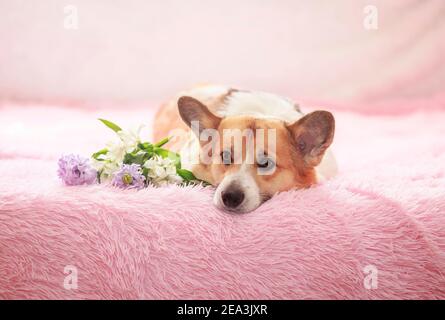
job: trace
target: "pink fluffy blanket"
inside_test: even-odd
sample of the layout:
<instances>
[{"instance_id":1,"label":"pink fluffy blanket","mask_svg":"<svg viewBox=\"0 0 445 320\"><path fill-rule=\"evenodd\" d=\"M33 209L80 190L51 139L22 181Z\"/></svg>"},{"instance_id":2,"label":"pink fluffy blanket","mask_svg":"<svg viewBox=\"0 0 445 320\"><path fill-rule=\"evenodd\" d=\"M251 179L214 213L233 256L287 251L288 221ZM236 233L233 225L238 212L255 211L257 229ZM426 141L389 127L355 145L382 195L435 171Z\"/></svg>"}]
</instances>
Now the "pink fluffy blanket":
<instances>
[{"instance_id":1,"label":"pink fluffy blanket","mask_svg":"<svg viewBox=\"0 0 445 320\"><path fill-rule=\"evenodd\" d=\"M76 152L87 155L100 148L111 134L94 120L99 116L118 121L123 125L149 123L152 111L137 109L122 111L89 111L77 109L35 106L24 107L6 104L0 110L0 299L30 298L100 298L168 299L177 298L328 299L445 298L445 111L404 113L396 116L374 116L337 111L337 133L334 146L341 173L333 180L310 189L279 194L251 214L232 215L216 210L211 203L212 188L173 187L124 192L105 186L64 187L56 177L56 160L61 153Z\"/></svg>"}]
</instances>

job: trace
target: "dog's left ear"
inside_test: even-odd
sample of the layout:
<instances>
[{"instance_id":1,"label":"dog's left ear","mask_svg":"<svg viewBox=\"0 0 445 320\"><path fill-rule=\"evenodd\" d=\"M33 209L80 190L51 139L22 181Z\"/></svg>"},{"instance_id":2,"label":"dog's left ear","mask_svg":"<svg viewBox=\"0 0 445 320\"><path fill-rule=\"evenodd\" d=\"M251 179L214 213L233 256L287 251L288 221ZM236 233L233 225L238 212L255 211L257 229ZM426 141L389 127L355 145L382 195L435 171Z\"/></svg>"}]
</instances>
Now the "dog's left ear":
<instances>
[{"instance_id":1,"label":"dog's left ear","mask_svg":"<svg viewBox=\"0 0 445 320\"><path fill-rule=\"evenodd\" d=\"M205 129L216 129L219 125L221 118L215 115L202 103L196 99L188 96L181 96L178 101L178 109L181 117L186 124L191 127L193 121L199 121L199 130L200 132Z\"/></svg>"},{"instance_id":2,"label":"dog's left ear","mask_svg":"<svg viewBox=\"0 0 445 320\"><path fill-rule=\"evenodd\" d=\"M287 126L294 140L297 150L301 155L308 166L317 166L321 161L326 150L331 144L333 140L335 128L335 120L332 114L327 111L315 111L308 114L291 125Z\"/></svg>"}]
</instances>

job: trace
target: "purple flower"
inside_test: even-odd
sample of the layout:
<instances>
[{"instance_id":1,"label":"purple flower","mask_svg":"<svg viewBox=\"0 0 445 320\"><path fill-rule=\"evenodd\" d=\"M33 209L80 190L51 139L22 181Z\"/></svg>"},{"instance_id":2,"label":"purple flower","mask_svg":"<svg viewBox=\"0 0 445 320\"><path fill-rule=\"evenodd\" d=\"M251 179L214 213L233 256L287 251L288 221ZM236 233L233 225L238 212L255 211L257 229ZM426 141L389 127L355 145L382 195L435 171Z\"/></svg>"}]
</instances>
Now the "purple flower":
<instances>
[{"instance_id":1,"label":"purple flower","mask_svg":"<svg viewBox=\"0 0 445 320\"><path fill-rule=\"evenodd\" d=\"M131 188L140 189L145 186L145 178L142 174L142 169L140 165L136 164L132 164L130 165L124 164L120 170L115 173L113 179L112 184L120 188Z\"/></svg>"},{"instance_id":2,"label":"purple flower","mask_svg":"<svg viewBox=\"0 0 445 320\"><path fill-rule=\"evenodd\" d=\"M61 157L58 162L59 167L57 172L59 176L66 185L72 185L91 184L96 182L97 176L97 171L90 166L89 159L78 155L69 154Z\"/></svg>"}]
</instances>

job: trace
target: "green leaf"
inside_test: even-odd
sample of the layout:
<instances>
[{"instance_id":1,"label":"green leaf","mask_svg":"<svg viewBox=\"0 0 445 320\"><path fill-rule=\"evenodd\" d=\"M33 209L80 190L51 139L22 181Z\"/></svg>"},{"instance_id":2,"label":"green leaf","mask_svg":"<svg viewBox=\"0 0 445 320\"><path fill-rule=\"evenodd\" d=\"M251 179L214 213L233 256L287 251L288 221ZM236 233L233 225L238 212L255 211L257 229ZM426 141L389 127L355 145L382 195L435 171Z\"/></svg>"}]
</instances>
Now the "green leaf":
<instances>
[{"instance_id":1,"label":"green leaf","mask_svg":"<svg viewBox=\"0 0 445 320\"><path fill-rule=\"evenodd\" d=\"M112 122L104 119L99 119L101 118L97 119L102 122L104 124L111 129L116 132L122 131L122 130L119 126Z\"/></svg>"},{"instance_id":2,"label":"green leaf","mask_svg":"<svg viewBox=\"0 0 445 320\"><path fill-rule=\"evenodd\" d=\"M103 159L98 158L102 155L105 155L108 151L109 150L105 148L103 149L102 149L97 152L92 154L92 158L97 159L95 160L103 161Z\"/></svg>"},{"instance_id":3,"label":"green leaf","mask_svg":"<svg viewBox=\"0 0 445 320\"><path fill-rule=\"evenodd\" d=\"M148 169L144 167L142 170L142 174L146 179L147 181L148 173Z\"/></svg>"},{"instance_id":4,"label":"green leaf","mask_svg":"<svg viewBox=\"0 0 445 320\"><path fill-rule=\"evenodd\" d=\"M200 184L203 186L208 186L211 184L206 181L196 178L192 172L188 170L184 169L177 169L177 174L181 177L182 177L184 181L183 185L196 185Z\"/></svg>"},{"instance_id":5,"label":"green leaf","mask_svg":"<svg viewBox=\"0 0 445 320\"><path fill-rule=\"evenodd\" d=\"M130 164L134 163L135 155L134 155L131 153L126 153L123 160L123 164Z\"/></svg>"},{"instance_id":6,"label":"green leaf","mask_svg":"<svg viewBox=\"0 0 445 320\"><path fill-rule=\"evenodd\" d=\"M126 164L138 164L142 166L145 162L150 156L148 153L142 150L138 151L136 150L131 153L126 153L124 157L123 163Z\"/></svg>"},{"instance_id":7,"label":"green leaf","mask_svg":"<svg viewBox=\"0 0 445 320\"><path fill-rule=\"evenodd\" d=\"M155 148L154 151L154 153L162 157L163 158L169 158L170 151L166 149L160 148Z\"/></svg>"},{"instance_id":8,"label":"green leaf","mask_svg":"<svg viewBox=\"0 0 445 320\"><path fill-rule=\"evenodd\" d=\"M152 152L153 150L153 144L152 144L148 142L143 142L145 143L139 142L141 143L138 143L137 147L142 150Z\"/></svg>"},{"instance_id":9,"label":"green leaf","mask_svg":"<svg viewBox=\"0 0 445 320\"><path fill-rule=\"evenodd\" d=\"M210 186L212 185L208 182L204 180L199 179L195 180L197 181L203 185L204 186Z\"/></svg>"},{"instance_id":10,"label":"green leaf","mask_svg":"<svg viewBox=\"0 0 445 320\"><path fill-rule=\"evenodd\" d=\"M189 181L197 180L197 179L191 171L184 169L177 169L177 174L186 181L188 182Z\"/></svg>"}]
</instances>

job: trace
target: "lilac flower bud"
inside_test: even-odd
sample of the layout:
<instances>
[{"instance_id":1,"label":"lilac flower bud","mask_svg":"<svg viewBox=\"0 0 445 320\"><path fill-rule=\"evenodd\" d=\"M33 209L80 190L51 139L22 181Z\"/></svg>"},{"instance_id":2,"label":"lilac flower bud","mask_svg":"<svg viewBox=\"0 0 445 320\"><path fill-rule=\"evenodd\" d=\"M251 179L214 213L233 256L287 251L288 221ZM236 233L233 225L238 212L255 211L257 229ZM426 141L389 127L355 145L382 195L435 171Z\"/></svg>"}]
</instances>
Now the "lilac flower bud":
<instances>
[{"instance_id":1,"label":"lilac flower bud","mask_svg":"<svg viewBox=\"0 0 445 320\"><path fill-rule=\"evenodd\" d=\"M78 155L70 154L61 157L58 162L59 167L57 172L59 176L66 185L74 185L91 184L96 182L97 176L97 171L93 168L91 166L88 158L85 158Z\"/></svg>"}]
</instances>

